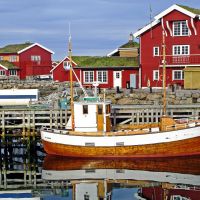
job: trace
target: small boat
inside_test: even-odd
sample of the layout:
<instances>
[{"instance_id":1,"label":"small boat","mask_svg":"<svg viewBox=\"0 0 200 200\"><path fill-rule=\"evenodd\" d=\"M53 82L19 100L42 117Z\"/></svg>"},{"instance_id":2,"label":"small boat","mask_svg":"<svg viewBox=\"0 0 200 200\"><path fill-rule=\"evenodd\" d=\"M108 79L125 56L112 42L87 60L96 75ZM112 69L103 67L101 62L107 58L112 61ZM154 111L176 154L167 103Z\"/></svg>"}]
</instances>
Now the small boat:
<instances>
[{"instance_id":1,"label":"small boat","mask_svg":"<svg viewBox=\"0 0 200 200\"><path fill-rule=\"evenodd\" d=\"M32 195L32 191L30 190L3 190L5 191L0 191L0 199L3 200L40 200L40 197L35 197Z\"/></svg>"},{"instance_id":2,"label":"small boat","mask_svg":"<svg viewBox=\"0 0 200 200\"><path fill-rule=\"evenodd\" d=\"M121 129L115 130L111 125L110 114L111 116L111 103L95 95L91 97L85 96L81 101L73 101L73 90L72 77L73 73L72 64L70 64L71 96L71 116L65 130L42 128L41 131L41 137L45 151L50 154L72 157L87 157L91 158L100 157L133 157L170 157L183 156L200 155L200 121L197 119L183 123L177 122L171 117L167 116L166 107L166 85L165 48L164 35L163 37L163 115L160 119L159 123L132 125L121 127ZM70 63L72 63L71 52L71 41L69 44L69 55Z\"/></svg>"}]
</instances>

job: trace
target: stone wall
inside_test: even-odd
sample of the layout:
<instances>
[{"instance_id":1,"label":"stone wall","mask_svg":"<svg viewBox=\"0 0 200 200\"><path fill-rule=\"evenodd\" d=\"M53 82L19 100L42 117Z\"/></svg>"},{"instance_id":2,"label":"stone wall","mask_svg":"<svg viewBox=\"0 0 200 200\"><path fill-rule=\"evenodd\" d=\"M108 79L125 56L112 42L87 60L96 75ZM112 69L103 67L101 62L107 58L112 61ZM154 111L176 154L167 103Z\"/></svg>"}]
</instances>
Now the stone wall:
<instances>
[{"instance_id":1,"label":"stone wall","mask_svg":"<svg viewBox=\"0 0 200 200\"><path fill-rule=\"evenodd\" d=\"M103 98L105 92L106 99L110 99L113 104L140 104L138 105L146 104L155 105L162 104L162 91L158 89L153 89L151 93L148 89L126 89L118 91L114 89L108 89L104 90L102 88L99 92L101 97ZM52 94L53 93L57 93L61 94L65 89L69 89L69 82L58 83L60 82L54 82L50 80L44 81L21 81L7 80L5 81L0 81L0 89L9 89L13 88L24 89L39 89L41 98ZM167 90L167 103L172 105L189 104L200 104L200 90L183 90L179 89L174 91L170 90ZM80 96L84 95L80 87L75 87L76 93ZM93 91L87 89L88 94L93 94ZM58 97L59 99L59 94Z\"/></svg>"}]
</instances>

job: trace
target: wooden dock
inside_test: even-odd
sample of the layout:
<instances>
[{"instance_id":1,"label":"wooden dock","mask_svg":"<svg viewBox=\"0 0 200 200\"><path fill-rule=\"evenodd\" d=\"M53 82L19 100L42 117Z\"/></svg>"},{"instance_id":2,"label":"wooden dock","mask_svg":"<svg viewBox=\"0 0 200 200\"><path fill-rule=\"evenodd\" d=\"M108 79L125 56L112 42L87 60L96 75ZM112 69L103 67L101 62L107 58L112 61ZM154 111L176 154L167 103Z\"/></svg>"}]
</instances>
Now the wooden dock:
<instances>
[{"instance_id":1,"label":"wooden dock","mask_svg":"<svg viewBox=\"0 0 200 200\"><path fill-rule=\"evenodd\" d=\"M40 129L43 126L50 128L54 128L63 129L66 125L70 115L70 110L57 110L59 109L51 110L46 110L16 109L0 109L0 132L1 136L12 134L16 134L20 133L24 136L30 136L39 135ZM118 124L130 124L153 123L157 123L162 115L162 109L161 105L112 105L111 119L114 127ZM200 119L200 105L167 105L167 114L175 119L186 118Z\"/></svg>"}]
</instances>

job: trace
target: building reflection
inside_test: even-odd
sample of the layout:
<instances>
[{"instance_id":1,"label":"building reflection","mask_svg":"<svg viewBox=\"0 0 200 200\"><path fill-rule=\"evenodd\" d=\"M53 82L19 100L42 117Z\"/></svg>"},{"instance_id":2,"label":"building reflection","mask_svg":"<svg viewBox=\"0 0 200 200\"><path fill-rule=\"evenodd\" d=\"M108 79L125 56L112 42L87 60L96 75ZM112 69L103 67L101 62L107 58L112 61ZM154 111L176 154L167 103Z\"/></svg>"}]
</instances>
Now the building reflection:
<instances>
[{"instance_id":1,"label":"building reflection","mask_svg":"<svg viewBox=\"0 0 200 200\"><path fill-rule=\"evenodd\" d=\"M135 160L125 159L108 159L104 160L100 159L78 159L47 155L44 160L42 172L42 179L50 182L67 181L73 187L73 200L78 200L82 199L87 200L114 200L113 190L117 188L128 188L134 190L134 195L136 199L153 200L155 199L160 200L164 199L167 200L181 200L198 199L200 195L200 159L199 157L160 159L139 159Z\"/></svg>"}]
</instances>

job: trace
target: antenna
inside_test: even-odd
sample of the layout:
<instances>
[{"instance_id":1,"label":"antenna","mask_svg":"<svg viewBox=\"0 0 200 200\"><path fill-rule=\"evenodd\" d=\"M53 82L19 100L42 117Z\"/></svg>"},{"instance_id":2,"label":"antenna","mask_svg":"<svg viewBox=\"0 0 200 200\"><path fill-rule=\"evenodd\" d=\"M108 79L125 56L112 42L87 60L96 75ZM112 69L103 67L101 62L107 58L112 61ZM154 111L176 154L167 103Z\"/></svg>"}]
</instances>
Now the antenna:
<instances>
[{"instance_id":1,"label":"antenna","mask_svg":"<svg viewBox=\"0 0 200 200\"><path fill-rule=\"evenodd\" d=\"M69 24L69 39L68 52L69 56L70 68L70 88L71 104L70 103L71 111L71 118L72 126L72 130L73 132L75 127L74 118L74 104L73 97L74 99L73 90L73 79L72 64L72 50L71 37L70 22Z\"/></svg>"}]
</instances>

